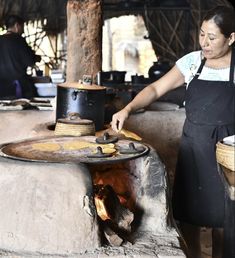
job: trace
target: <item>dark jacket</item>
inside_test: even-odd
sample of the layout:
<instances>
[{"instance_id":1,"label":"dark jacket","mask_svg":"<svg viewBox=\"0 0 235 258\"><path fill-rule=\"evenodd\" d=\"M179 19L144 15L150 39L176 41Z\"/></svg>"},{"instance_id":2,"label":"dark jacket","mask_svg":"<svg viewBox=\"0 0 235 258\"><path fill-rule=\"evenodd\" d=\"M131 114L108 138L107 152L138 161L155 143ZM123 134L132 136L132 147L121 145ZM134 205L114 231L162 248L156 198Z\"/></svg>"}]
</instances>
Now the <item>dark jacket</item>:
<instances>
[{"instance_id":1,"label":"dark jacket","mask_svg":"<svg viewBox=\"0 0 235 258\"><path fill-rule=\"evenodd\" d=\"M3 34L5 35L0 36L0 98L12 98L16 97L15 84L16 80L21 85L22 95L19 97L24 97L29 98L36 95L34 85L30 77L26 74L27 67L34 66L37 61L40 61L40 56L36 55L34 51L30 47L22 36L16 33Z\"/></svg>"}]
</instances>

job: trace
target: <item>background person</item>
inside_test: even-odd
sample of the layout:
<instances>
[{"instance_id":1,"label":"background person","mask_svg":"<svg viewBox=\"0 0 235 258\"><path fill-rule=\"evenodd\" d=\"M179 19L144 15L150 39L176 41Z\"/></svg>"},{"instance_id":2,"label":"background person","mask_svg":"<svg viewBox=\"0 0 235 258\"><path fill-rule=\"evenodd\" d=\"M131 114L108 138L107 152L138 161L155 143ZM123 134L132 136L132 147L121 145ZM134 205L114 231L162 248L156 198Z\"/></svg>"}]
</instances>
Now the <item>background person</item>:
<instances>
[{"instance_id":1,"label":"background person","mask_svg":"<svg viewBox=\"0 0 235 258\"><path fill-rule=\"evenodd\" d=\"M5 21L5 24L7 31L5 34L0 36L0 98L11 99L24 97L25 98L30 98L37 95L31 76L27 75L27 68L34 66L36 62L40 62L41 57L35 54L35 53L27 43L25 39L21 36L24 31L24 20L18 16L14 15L8 16Z\"/></svg>"},{"instance_id":2,"label":"background person","mask_svg":"<svg viewBox=\"0 0 235 258\"><path fill-rule=\"evenodd\" d=\"M142 90L129 104L120 111L113 115L112 122L112 128L116 131L120 130L131 112L149 105L168 91L187 83L185 102L186 119L184 124L177 163L172 202L174 218L179 222L179 226L188 246L191 258L201 258L200 239L200 227L212 228L212 258L222 257L222 248L223 238L222 231L224 220L224 188L217 169L216 154L216 143L226 137L235 133L235 87L234 80L235 52L234 48L235 34L235 15L233 7L218 6L207 13L200 28L199 39L201 50L192 52L179 59L170 71L158 80Z\"/></svg>"}]
</instances>

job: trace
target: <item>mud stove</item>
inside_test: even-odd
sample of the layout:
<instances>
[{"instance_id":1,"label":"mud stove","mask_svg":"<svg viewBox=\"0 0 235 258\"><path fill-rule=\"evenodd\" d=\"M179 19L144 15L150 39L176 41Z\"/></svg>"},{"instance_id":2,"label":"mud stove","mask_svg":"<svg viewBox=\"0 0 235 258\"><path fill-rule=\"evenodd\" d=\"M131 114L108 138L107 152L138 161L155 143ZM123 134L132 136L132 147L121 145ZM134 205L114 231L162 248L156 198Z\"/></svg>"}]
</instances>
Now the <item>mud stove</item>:
<instances>
[{"instance_id":1,"label":"mud stove","mask_svg":"<svg viewBox=\"0 0 235 258\"><path fill-rule=\"evenodd\" d=\"M101 162L70 162L61 155L58 161L50 161L35 160L30 155L31 162L27 158L20 158L3 151L0 160L0 217L0 256L9 257L85 257L93 258L114 257L122 258L131 257L151 257L166 258L175 257L186 258L182 247L181 239L172 221L169 202L170 196L165 167L155 150L151 146L143 145L148 147L148 151L131 159L116 160ZM3 143L2 147L8 145Z\"/></svg>"}]
</instances>

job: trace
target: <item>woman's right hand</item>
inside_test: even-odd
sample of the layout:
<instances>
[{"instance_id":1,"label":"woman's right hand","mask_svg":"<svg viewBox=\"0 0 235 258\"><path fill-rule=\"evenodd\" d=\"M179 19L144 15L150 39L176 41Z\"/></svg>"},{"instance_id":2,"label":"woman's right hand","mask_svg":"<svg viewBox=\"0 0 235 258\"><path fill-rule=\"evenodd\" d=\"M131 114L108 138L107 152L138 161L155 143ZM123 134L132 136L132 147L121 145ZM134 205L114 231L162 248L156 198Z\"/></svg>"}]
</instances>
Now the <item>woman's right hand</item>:
<instances>
[{"instance_id":1,"label":"woman's right hand","mask_svg":"<svg viewBox=\"0 0 235 258\"><path fill-rule=\"evenodd\" d=\"M123 108L123 109L113 115L111 125L113 130L117 132L118 132L122 129L124 122L128 117L129 115L129 111L125 108Z\"/></svg>"}]
</instances>

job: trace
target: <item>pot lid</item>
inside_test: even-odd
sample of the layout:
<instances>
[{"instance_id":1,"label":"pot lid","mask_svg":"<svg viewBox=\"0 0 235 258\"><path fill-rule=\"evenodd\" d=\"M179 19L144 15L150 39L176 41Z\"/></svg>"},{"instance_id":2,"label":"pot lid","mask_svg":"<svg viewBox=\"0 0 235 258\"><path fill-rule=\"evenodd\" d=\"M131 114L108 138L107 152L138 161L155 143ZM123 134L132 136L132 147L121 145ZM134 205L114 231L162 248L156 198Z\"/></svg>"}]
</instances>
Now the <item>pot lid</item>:
<instances>
[{"instance_id":1,"label":"pot lid","mask_svg":"<svg viewBox=\"0 0 235 258\"><path fill-rule=\"evenodd\" d=\"M85 84L81 82L67 82L59 84L58 85L58 86L68 88L72 88L84 90L105 90L106 88L106 87L93 84Z\"/></svg>"}]
</instances>

